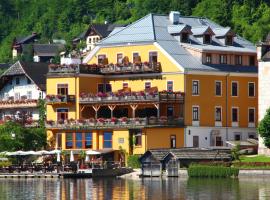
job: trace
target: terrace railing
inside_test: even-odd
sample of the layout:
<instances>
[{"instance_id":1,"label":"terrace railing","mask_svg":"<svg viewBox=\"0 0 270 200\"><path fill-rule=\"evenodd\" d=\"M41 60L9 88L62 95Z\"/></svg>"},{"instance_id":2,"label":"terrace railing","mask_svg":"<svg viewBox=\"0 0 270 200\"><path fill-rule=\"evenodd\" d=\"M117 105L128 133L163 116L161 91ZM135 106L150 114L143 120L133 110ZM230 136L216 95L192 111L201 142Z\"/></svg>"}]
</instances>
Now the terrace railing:
<instances>
[{"instance_id":1,"label":"terrace railing","mask_svg":"<svg viewBox=\"0 0 270 200\"><path fill-rule=\"evenodd\" d=\"M101 73L106 74L114 74L131 73L141 73L148 72L157 73L161 72L161 64L158 62L144 62L142 63L136 63L118 64L108 64L101 68Z\"/></svg>"},{"instance_id":2,"label":"terrace railing","mask_svg":"<svg viewBox=\"0 0 270 200\"><path fill-rule=\"evenodd\" d=\"M50 64L48 69L48 73L49 75L56 74L77 74L81 73L86 74L113 74L134 73L143 73L148 72L157 73L161 72L161 64L158 62L148 63L150 62L145 62L143 63L138 63L116 64L108 64L104 65L98 64L82 65L84 64L64 65Z\"/></svg>"},{"instance_id":3,"label":"terrace railing","mask_svg":"<svg viewBox=\"0 0 270 200\"><path fill-rule=\"evenodd\" d=\"M88 94L83 94L81 95L79 100L81 104L91 104L102 103L102 104L106 103L110 103L115 102L113 103L130 102L136 103L141 102L169 102L173 101L178 102L183 102L184 100L184 93L176 92L165 92L151 93L153 94L147 93L133 92L128 94L106 93L102 94L102 93L96 95Z\"/></svg>"},{"instance_id":4,"label":"terrace railing","mask_svg":"<svg viewBox=\"0 0 270 200\"><path fill-rule=\"evenodd\" d=\"M0 100L0 109L11 108L20 108L37 107L38 105L38 101L36 100L30 99L27 99L23 100Z\"/></svg>"},{"instance_id":5,"label":"terrace railing","mask_svg":"<svg viewBox=\"0 0 270 200\"><path fill-rule=\"evenodd\" d=\"M46 99L46 103L48 104L52 104L67 103L75 103L76 100L75 95L47 95L45 101Z\"/></svg>"},{"instance_id":6,"label":"terrace railing","mask_svg":"<svg viewBox=\"0 0 270 200\"><path fill-rule=\"evenodd\" d=\"M46 126L46 128L51 129L69 129L67 130L74 129L98 129L119 128L134 128L155 127L162 127L171 126L175 127L184 125L184 121L183 118L173 118L175 119L162 117L160 118L152 117L150 118L124 118L116 119L118 118L106 119L101 118L99 119L77 120L69 120L56 122L54 121L47 121Z\"/></svg>"},{"instance_id":7,"label":"terrace railing","mask_svg":"<svg viewBox=\"0 0 270 200\"><path fill-rule=\"evenodd\" d=\"M77 74L81 73L88 74L100 74L100 70L98 66L96 65L81 65L83 64L77 65L59 65L51 64L50 66L49 64L48 74Z\"/></svg>"}]
</instances>

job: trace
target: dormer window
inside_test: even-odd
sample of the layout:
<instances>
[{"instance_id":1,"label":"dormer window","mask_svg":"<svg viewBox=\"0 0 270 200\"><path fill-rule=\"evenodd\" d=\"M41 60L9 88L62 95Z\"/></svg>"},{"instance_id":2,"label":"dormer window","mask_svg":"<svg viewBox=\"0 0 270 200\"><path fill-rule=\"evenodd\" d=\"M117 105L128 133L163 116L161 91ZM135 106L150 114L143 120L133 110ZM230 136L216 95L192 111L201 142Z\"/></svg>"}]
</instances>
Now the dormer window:
<instances>
[{"instance_id":1,"label":"dormer window","mask_svg":"<svg viewBox=\"0 0 270 200\"><path fill-rule=\"evenodd\" d=\"M181 41L181 42L186 43L189 41L189 34L187 33L183 33L180 35L181 39L180 37Z\"/></svg>"},{"instance_id":2,"label":"dormer window","mask_svg":"<svg viewBox=\"0 0 270 200\"><path fill-rule=\"evenodd\" d=\"M204 42L202 43L206 44L210 44L211 42L211 35L207 34L205 34L204 37Z\"/></svg>"},{"instance_id":3,"label":"dormer window","mask_svg":"<svg viewBox=\"0 0 270 200\"><path fill-rule=\"evenodd\" d=\"M233 36L226 36L225 43L227 45L232 46L233 44Z\"/></svg>"}]
</instances>

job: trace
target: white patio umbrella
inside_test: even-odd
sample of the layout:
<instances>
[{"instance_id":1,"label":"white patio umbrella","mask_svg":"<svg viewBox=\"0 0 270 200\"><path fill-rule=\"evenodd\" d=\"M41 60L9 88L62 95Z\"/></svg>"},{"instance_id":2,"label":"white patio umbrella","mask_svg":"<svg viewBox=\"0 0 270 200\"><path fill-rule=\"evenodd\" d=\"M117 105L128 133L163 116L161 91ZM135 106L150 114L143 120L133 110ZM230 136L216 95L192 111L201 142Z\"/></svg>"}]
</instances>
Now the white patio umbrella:
<instances>
[{"instance_id":1,"label":"white patio umbrella","mask_svg":"<svg viewBox=\"0 0 270 200\"><path fill-rule=\"evenodd\" d=\"M49 151L43 150L39 150L41 151L36 151L41 155L48 155L49 153Z\"/></svg>"},{"instance_id":2,"label":"white patio umbrella","mask_svg":"<svg viewBox=\"0 0 270 200\"><path fill-rule=\"evenodd\" d=\"M91 150L86 151L86 154L89 155L100 155L101 153L97 151Z\"/></svg>"},{"instance_id":3,"label":"white patio umbrella","mask_svg":"<svg viewBox=\"0 0 270 200\"><path fill-rule=\"evenodd\" d=\"M42 155L38 152L32 151L27 151L23 154L28 155Z\"/></svg>"},{"instance_id":4,"label":"white patio umbrella","mask_svg":"<svg viewBox=\"0 0 270 200\"><path fill-rule=\"evenodd\" d=\"M61 162L60 153L61 152L57 153L57 162Z\"/></svg>"},{"instance_id":5,"label":"white patio umbrella","mask_svg":"<svg viewBox=\"0 0 270 200\"><path fill-rule=\"evenodd\" d=\"M51 154L56 154L61 153L61 150L54 149L56 150L49 151L48 154L53 155Z\"/></svg>"},{"instance_id":6,"label":"white patio umbrella","mask_svg":"<svg viewBox=\"0 0 270 200\"><path fill-rule=\"evenodd\" d=\"M74 158L73 151L71 151L70 154L70 162L74 162Z\"/></svg>"},{"instance_id":7,"label":"white patio umbrella","mask_svg":"<svg viewBox=\"0 0 270 200\"><path fill-rule=\"evenodd\" d=\"M24 151L17 151L15 152L10 152L6 154L9 156L18 156L29 155Z\"/></svg>"},{"instance_id":8,"label":"white patio umbrella","mask_svg":"<svg viewBox=\"0 0 270 200\"><path fill-rule=\"evenodd\" d=\"M89 155L86 155L85 162L89 162L90 160Z\"/></svg>"}]
</instances>

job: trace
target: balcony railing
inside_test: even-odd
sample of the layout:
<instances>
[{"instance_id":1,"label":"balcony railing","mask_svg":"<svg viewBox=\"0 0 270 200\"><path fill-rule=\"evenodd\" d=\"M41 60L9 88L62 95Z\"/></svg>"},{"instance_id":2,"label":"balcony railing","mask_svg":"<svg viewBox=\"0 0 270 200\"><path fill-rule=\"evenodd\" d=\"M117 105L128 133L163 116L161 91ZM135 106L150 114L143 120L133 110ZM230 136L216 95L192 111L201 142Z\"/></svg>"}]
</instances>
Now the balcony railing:
<instances>
[{"instance_id":1,"label":"balcony railing","mask_svg":"<svg viewBox=\"0 0 270 200\"><path fill-rule=\"evenodd\" d=\"M137 92L125 93L126 94L120 93L99 93L95 95L91 94L81 94L79 99L81 104L94 104L98 103L102 104L107 103L112 103L131 102L135 103L144 102L169 102L173 101L178 102L183 102L184 100L184 93L178 92L166 92L146 93L142 91L141 92Z\"/></svg>"},{"instance_id":2,"label":"balcony railing","mask_svg":"<svg viewBox=\"0 0 270 200\"><path fill-rule=\"evenodd\" d=\"M38 105L38 100L28 99L21 100L23 99L19 100L0 100L0 109L9 108L20 108L37 107Z\"/></svg>"},{"instance_id":3,"label":"balcony railing","mask_svg":"<svg viewBox=\"0 0 270 200\"><path fill-rule=\"evenodd\" d=\"M81 65L83 64L77 65L61 65L51 64L50 66L49 64L48 74L77 74L81 73L88 74L100 74L100 70L98 65Z\"/></svg>"},{"instance_id":4,"label":"balcony railing","mask_svg":"<svg viewBox=\"0 0 270 200\"><path fill-rule=\"evenodd\" d=\"M47 95L45 101L46 99L46 103L49 104L53 104L68 103L74 103L76 101L75 96L76 95Z\"/></svg>"},{"instance_id":5,"label":"balcony railing","mask_svg":"<svg viewBox=\"0 0 270 200\"><path fill-rule=\"evenodd\" d=\"M64 65L50 64L48 69L48 73L49 75L56 74L60 75L63 74L77 74L81 73L86 74L113 74L134 73L157 73L161 72L161 64L158 62L144 62L142 63L137 63L115 64L92 64L88 65L84 64Z\"/></svg>"},{"instance_id":6,"label":"balcony railing","mask_svg":"<svg viewBox=\"0 0 270 200\"><path fill-rule=\"evenodd\" d=\"M118 118L105 119L101 118L97 119L75 120L69 120L54 122L56 121L47 121L46 126L46 128L51 129L97 129L118 128L134 128L155 127L176 127L183 126L184 122L183 118L170 118L164 117L158 118L154 117L148 118L129 118L123 117L123 118L116 119Z\"/></svg>"},{"instance_id":7,"label":"balcony railing","mask_svg":"<svg viewBox=\"0 0 270 200\"><path fill-rule=\"evenodd\" d=\"M157 73L161 72L161 65L158 61L157 63L155 62L144 62L142 63L136 63L118 64L110 64L106 65L100 69L102 74L114 74L131 73L141 73L148 72Z\"/></svg>"}]
</instances>

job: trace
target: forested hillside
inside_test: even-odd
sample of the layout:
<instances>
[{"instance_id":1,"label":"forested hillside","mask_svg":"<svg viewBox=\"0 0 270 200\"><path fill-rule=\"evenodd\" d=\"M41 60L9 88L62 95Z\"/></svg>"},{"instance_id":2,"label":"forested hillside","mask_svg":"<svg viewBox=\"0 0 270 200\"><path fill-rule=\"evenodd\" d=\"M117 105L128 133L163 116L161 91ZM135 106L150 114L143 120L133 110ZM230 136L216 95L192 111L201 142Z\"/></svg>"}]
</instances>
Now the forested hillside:
<instances>
[{"instance_id":1,"label":"forested hillside","mask_svg":"<svg viewBox=\"0 0 270 200\"><path fill-rule=\"evenodd\" d=\"M190 15L207 17L224 26L230 26L239 34L255 43L263 38L270 30L270 4L268 0L0 0L0 62L8 62L11 58L11 44L14 37L20 35L27 35L33 32L37 32L42 34L41 42L47 42L53 38L63 38L70 42L73 37L77 35L87 27L90 22L98 22L103 23L105 20L111 23L129 23L149 13L159 13L168 14L170 10L176 10L180 11L182 15Z\"/></svg>"}]
</instances>

